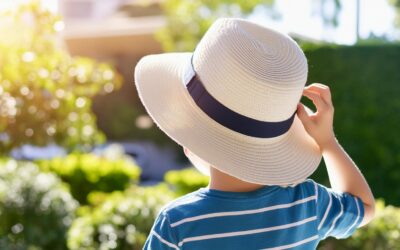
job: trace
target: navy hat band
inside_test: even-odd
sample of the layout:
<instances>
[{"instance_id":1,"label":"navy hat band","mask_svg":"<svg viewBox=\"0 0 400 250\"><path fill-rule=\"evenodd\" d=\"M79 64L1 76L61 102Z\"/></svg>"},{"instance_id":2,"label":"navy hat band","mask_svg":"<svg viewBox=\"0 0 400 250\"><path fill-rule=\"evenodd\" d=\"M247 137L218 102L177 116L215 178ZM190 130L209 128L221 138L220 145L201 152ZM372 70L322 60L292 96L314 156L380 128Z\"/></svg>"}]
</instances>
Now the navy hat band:
<instances>
[{"instance_id":1,"label":"navy hat band","mask_svg":"<svg viewBox=\"0 0 400 250\"><path fill-rule=\"evenodd\" d=\"M289 130L293 122L296 112L288 119L280 122L269 122L261 121L248 117L242 115L230 109L222 104L207 92L203 84L197 75L194 75L190 82L186 85L189 92L198 107L212 119L225 127L242 134L249 136L260 138L273 138L284 134Z\"/></svg>"}]
</instances>

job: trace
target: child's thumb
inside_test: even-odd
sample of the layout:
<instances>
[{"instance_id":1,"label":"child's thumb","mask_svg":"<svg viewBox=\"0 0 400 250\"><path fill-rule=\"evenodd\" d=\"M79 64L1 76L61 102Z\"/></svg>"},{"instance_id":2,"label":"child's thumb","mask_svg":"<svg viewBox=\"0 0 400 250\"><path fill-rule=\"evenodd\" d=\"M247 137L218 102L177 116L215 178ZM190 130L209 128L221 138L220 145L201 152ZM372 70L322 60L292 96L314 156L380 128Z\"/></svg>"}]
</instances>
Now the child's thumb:
<instances>
[{"instance_id":1,"label":"child's thumb","mask_svg":"<svg viewBox=\"0 0 400 250\"><path fill-rule=\"evenodd\" d=\"M297 115L302 122L305 127L309 127L311 122L311 121L310 117L305 109L304 105L301 103L300 102L297 106Z\"/></svg>"}]
</instances>

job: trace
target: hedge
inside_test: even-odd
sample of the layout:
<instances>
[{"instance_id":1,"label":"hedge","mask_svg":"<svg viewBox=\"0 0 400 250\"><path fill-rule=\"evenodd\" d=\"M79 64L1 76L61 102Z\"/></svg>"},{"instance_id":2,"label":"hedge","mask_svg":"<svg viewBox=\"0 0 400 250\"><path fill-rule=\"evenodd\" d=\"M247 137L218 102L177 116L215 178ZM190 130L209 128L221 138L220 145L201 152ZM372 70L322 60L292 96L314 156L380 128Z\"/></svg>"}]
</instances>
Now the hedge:
<instances>
[{"instance_id":1,"label":"hedge","mask_svg":"<svg viewBox=\"0 0 400 250\"><path fill-rule=\"evenodd\" d=\"M68 234L68 249L73 250L114 249L119 250L141 250L150 231L154 221L162 206L173 199L173 195L164 184L159 186L143 188L144 187L132 187L124 192L118 191L108 194L96 194L101 197L90 197L97 203L90 208L87 207L80 210L80 215L73 223Z\"/></svg>"},{"instance_id":2,"label":"hedge","mask_svg":"<svg viewBox=\"0 0 400 250\"><path fill-rule=\"evenodd\" d=\"M92 154L71 154L65 157L57 158L49 160L43 160L37 161L42 171L50 171L57 174L60 178L70 186L71 194L82 204L87 204L87 197L89 193L95 191L110 192L118 190L123 190L131 184L137 183L141 170L132 160L123 157L116 159L108 159L104 156L99 156Z\"/></svg>"},{"instance_id":3,"label":"hedge","mask_svg":"<svg viewBox=\"0 0 400 250\"><path fill-rule=\"evenodd\" d=\"M400 72L399 67L400 45L387 45L385 46L365 46L345 47L341 46L323 47L309 47L305 46L310 70L308 83L321 82L329 85L332 92L335 109L335 120L334 125L336 134L339 140L361 169L370 185L375 196L383 198L389 204L400 205L400 189L394 189L400 182L400 172L397 168L400 164L400 137L398 132L400 121ZM323 164L313 176L318 181L328 185L328 178Z\"/></svg>"},{"instance_id":4,"label":"hedge","mask_svg":"<svg viewBox=\"0 0 400 250\"><path fill-rule=\"evenodd\" d=\"M140 187L131 184L126 190L108 193L93 191L88 195L87 205L80 206L70 193L67 185L54 173L41 171L36 164L29 162L20 162L10 159L0 158L0 249L12 249L16 250L31 249L48 249L61 250L68 249L72 250L77 249L115 249L119 250L130 249L137 250L141 249L162 206L176 197L164 183L153 187ZM99 168L105 165L97 164ZM79 187L85 189L84 185Z\"/></svg>"}]
</instances>

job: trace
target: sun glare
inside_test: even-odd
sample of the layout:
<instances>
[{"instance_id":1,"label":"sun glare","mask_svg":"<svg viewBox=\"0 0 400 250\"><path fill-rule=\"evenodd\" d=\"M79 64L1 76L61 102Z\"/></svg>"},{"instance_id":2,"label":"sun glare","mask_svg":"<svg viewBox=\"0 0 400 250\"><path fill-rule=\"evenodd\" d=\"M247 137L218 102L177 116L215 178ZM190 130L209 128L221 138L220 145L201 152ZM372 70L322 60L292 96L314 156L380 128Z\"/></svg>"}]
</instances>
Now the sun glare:
<instances>
[{"instance_id":1,"label":"sun glare","mask_svg":"<svg viewBox=\"0 0 400 250\"><path fill-rule=\"evenodd\" d=\"M16 9L19 5L28 3L32 1L33 0L0 0L0 12L12 11ZM58 0L40 0L40 1L45 8L53 12L57 12L58 10Z\"/></svg>"}]
</instances>

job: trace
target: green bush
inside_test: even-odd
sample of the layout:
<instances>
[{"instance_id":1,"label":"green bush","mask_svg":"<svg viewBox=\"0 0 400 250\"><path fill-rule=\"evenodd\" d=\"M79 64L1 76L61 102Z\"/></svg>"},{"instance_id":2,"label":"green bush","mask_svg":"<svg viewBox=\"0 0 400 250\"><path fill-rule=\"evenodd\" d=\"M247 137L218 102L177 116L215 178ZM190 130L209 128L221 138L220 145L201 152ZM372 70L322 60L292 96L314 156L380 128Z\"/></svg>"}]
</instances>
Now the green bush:
<instances>
[{"instance_id":1,"label":"green bush","mask_svg":"<svg viewBox=\"0 0 400 250\"><path fill-rule=\"evenodd\" d=\"M165 181L171 188L177 196L180 196L197 190L200 188L207 186L210 178L202 174L194 168L188 168L183 170L176 170L168 171L165 176Z\"/></svg>"},{"instance_id":2,"label":"green bush","mask_svg":"<svg viewBox=\"0 0 400 250\"><path fill-rule=\"evenodd\" d=\"M91 209L87 207L79 213L82 215L75 220L68 234L68 247L72 250L93 250L97 249L138 250L142 248L157 215L162 206L172 199L173 196L166 186L159 186L146 188L138 187L134 187L124 192L117 192L101 197L102 202Z\"/></svg>"},{"instance_id":3,"label":"green bush","mask_svg":"<svg viewBox=\"0 0 400 250\"><path fill-rule=\"evenodd\" d=\"M90 192L95 191L110 192L118 190L123 190L131 184L136 183L140 175L140 168L130 159L117 157L117 159L110 159L105 156L99 156L92 154L71 154L65 157L38 161L38 164L42 170L54 172L65 182L69 184L72 195L76 199L82 204L87 204L87 197Z\"/></svg>"},{"instance_id":4,"label":"green bush","mask_svg":"<svg viewBox=\"0 0 400 250\"><path fill-rule=\"evenodd\" d=\"M364 227L357 230L352 237L344 240L327 239L323 244L321 244L320 250L336 249L357 250L393 250L400 249L400 209L392 206L385 206L383 201L377 201L377 216L371 223Z\"/></svg>"},{"instance_id":5,"label":"green bush","mask_svg":"<svg viewBox=\"0 0 400 250\"><path fill-rule=\"evenodd\" d=\"M61 249L66 249L66 241L67 231L74 218L74 213L78 203L74 200L60 180L53 174L40 172L36 165L29 163L19 163L13 160L1 161L0 172L0 249L52 249L56 250Z\"/></svg>"},{"instance_id":6,"label":"green bush","mask_svg":"<svg viewBox=\"0 0 400 250\"><path fill-rule=\"evenodd\" d=\"M336 134L339 140L361 169L370 185L375 197L381 197L389 204L400 206L400 189L393 189L400 181L400 172L397 168L400 164L400 137L398 136L400 104L400 74L398 61L400 57L400 45L387 45L385 46L359 46L351 47L339 46L307 47L306 52L310 69L308 83L321 82L329 85L332 91L335 108L335 121L334 125ZM313 177L320 182L327 184L328 178L324 167L320 166L319 170Z\"/></svg>"}]
</instances>

